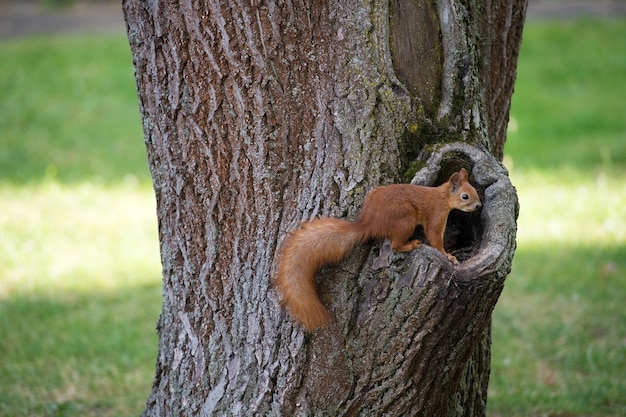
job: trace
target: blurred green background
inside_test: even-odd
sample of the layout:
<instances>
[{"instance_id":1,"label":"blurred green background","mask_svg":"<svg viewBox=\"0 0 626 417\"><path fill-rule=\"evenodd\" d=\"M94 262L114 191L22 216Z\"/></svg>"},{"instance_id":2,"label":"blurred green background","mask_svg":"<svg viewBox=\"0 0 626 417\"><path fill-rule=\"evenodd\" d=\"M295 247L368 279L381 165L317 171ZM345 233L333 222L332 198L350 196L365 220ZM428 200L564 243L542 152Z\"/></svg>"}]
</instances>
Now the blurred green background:
<instances>
[{"instance_id":1,"label":"blurred green background","mask_svg":"<svg viewBox=\"0 0 626 417\"><path fill-rule=\"evenodd\" d=\"M41 36L0 39L0 183L0 416L115 416L140 414L152 384L157 342L154 326L160 310L161 288L155 206L145 154L129 49L123 32L75 36ZM504 160L521 199L518 244L513 269L494 314L492 371L489 395L489 416L626 416L626 116L626 18L580 18L527 20Z\"/></svg>"}]
</instances>

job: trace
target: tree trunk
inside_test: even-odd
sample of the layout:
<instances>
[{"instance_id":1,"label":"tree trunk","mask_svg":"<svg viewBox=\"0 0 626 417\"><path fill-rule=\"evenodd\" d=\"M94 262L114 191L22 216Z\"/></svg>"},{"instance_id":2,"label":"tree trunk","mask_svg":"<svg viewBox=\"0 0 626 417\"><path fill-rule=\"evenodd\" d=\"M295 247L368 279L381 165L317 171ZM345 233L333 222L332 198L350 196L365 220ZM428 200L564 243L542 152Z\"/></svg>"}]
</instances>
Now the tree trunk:
<instances>
[{"instance_id":1,"label":"tree trunk","mask_svg":"<svg viewBox=\"0 0 626 417\"><path fill-rule=\"evenodd\" d=\"M216 2L124 0L123 4L135 69L149 163L156 193L163 269L163 309L158 323L159 349L154 383L144 416L302 415L339 416L479 416L485 414L490 352L490 316L510 268L515 245L517 197L499 160L502 155L526 1L403 0L359 2L245 0ZM271 279L284 234L302 221L322 214L354 219L366 193L377 185L411 180L426 185L439 183L460 167L466 167L485 204L480 213L450 215L445 246L463 262L456 267L432 247L424 246L408 254L390 253L388 242L374 241L355 249L344 261L322 269L317 275L319 295L334 317L329 326L308 334L281 307Z\"/></svg>"}]
</instances>

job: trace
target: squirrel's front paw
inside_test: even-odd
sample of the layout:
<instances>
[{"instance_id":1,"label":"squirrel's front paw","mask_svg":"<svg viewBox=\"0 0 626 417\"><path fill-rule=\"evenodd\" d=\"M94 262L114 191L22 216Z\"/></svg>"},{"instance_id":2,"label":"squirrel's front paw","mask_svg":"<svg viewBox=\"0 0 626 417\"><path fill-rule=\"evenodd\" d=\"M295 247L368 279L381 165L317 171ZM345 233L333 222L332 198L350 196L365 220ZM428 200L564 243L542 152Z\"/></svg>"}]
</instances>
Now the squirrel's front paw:
<instances>
[{"instance_id":1,"label":"squirrel's front paw","mask_svg":"<svg viewBox=\"0 0 626 417\"><path fill-rule=\"evenodd\" d=\"M446 255L451 262L456 265L460 264L459 263L459 262L455 256L448 253Z\"/></svg>"}]
</instances>

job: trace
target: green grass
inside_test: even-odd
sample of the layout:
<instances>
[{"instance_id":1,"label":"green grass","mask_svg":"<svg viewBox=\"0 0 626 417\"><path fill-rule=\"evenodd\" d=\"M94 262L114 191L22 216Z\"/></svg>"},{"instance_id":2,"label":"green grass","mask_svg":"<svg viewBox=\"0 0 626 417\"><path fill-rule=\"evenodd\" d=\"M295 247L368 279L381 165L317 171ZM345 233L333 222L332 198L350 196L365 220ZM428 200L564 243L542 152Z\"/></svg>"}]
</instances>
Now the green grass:
<instances>
[{"instance_id":1,"label":"green grass","mask_svg":"<svg viewBox=\"0 0 626 417\"><path fill-rule=\"evenodd\" d=\"M52 180L36 185L0 185L0 301L0 416L96 415L100 416L139 415L149 391L153 375L157 340L154 324L158 315L161 296L158 259L158 241L151 188L133 183L109 187L87 183L64 185Z\"/></svg>"},{"instance_id":2,"label":"green grass","mask_svg":"<svg viewBox=\"0 0 626 417\"><path fill-rule=\"evenodd\" d=\"M45 176L56 177L63 183L90 181L118 182L131 175L141 182L150 181L144 148L130 52L122 36L83 36L74 38L55 37L43 40L37 39L0 43L0 51L5 59L0 60L0 90L2 94L0 101L0 180L21 184L40 181Z\"/></svg>"},{"instance_id":3,"label":"green grass","mask_svg":"<svg viewBox=\"0 0 626 417\"><path fill-rule=\"evenodd\" d=\"M621 416L626 414L626 310L624 303L626 288L626 177L592 179L578 178L574 181L560 181L560 170L555 173L529 174L513 173L513 180L518 188L521 206L517 249L513 269L494 313L491 381L489 391L489 408L491 416Z\"/></svg>"},{"instance_id":4,"label":"green grass","mask_svg":"<svg viewBox=\"0 0 626 417\"><path fill-rule=\"evenodd\" d=\"M624 116L626 83L626 44L623 40L626 33L624 20L589 21L527 22L525 29L511 114L510 132L505 150L512 158L515 165L524 168L534 167L551 170L561 167L568 167L592 171L597 168L624 167L626 163L626 140Z\"/></svg>"},{"instance_id":5,"label":"green grass","mask_svg":"<svg viewBox=\"0 0 626 417\"><path fill-rule=\"evenodd\" d=\"M0 106L0 416L121 416L140 415L151 388L158 341L154 327L159 312L161 296L159 260L154 198L149 178L133 78L129 48L123 35L73 38L31 39L0 43Z\"/></svg>"},{"instance_id":6,"label":"green grass","mask_svg":"<svg viewBox=\"0 0 626 417\"><path fill-rule=\"evenodd\" d=\"M140 415L153 378L157 339L154 328L161 302L160 273L154 199L150 184L136 100L130 54L123 35L19 40L1 43L0 83L0 416L113 416ZM506 158L521 201L517 250L513 269L494 314L492 368L489 401L489 416L626 416L626 192L626 121L623 117L626 65L626 21L543 22L527 23L519 70Z\"/></svg>"},{"instance_id":7,"label":"green grass","mask_svg":"<svg viewBox=\"0 0 626 417\"><path fill-rule=\"evenodd\" d=\"M520 59L505 160L511 169L512 180L518 189L521 209L518 225L518 246L511 274L494 313L491 381L489 391L489 416L626 416L626 250L626 120L622 114L626 106L626 44L620 40L626 37L626 20L527 22Z\"/></svg>"}]
</instances>

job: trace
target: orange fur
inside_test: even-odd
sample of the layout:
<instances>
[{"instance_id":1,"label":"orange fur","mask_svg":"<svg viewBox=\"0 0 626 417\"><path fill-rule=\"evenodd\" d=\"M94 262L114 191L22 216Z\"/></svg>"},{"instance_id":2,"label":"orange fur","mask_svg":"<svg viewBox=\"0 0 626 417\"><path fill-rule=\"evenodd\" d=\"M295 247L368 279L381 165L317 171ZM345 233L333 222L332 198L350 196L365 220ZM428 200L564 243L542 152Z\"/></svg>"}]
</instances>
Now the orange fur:
<instances>
[{"instance_id":1,"label":"orange fur","mask_svg":"<svg viewBox=\"0 0 626 417\"><path fill-rule=\"evenodd\" d=\"M341 260L357 245L374 238L391 238L392 249L401 252L407 252L416 248L422 243L418 240L409 240L418 224L422 224L429 243L443 253L453 262L458 263L455 257L444 250L443 237L448 214L452 208L470 212L482 206L476 191L467 180L467 171L463 169L452 175L447 182L437 187L429 187L406 184L397 184L379 187L373 190L366 196L359 218L354 222L326 217L304 222L299 229L291 232L284 242L276 279L277 288L282 296L283 303L288 307L293 317L311 331L327 323L330 317L328 310L322 304L317 294L314 278L316 272L321 266Z\"/></svg>"}]
</instances>

